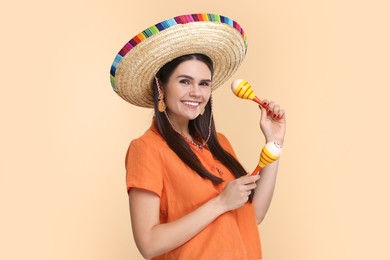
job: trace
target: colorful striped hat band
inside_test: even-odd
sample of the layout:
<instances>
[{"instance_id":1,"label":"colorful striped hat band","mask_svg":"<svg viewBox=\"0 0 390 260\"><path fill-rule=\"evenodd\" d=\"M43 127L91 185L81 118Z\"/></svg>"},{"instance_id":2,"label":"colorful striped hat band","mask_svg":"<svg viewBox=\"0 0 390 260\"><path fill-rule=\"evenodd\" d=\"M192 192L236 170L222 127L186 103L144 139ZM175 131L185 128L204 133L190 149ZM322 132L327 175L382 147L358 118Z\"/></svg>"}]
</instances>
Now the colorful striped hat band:
<instances>
[{"instance_id":1,"label":"colorful striped hat band","mask_svg":"<svg viewBox=\"0 0 390 260\"><path fill-rule=\"evenodd\" d=\"M175 17L164 21L148 28L131 39L119 52L115 58L110 71L111 83L114 91L125 100L132 104L143 107L149 108L153 108L153 100L152 83L156 74L162 66L176 58L184 55L198 53L206 55L213 61L214 69L212 88L214 90L228 80L239 67L245 56L247 48L247 41L244 31L238 23L227 17L213 14L189 14Z\"/></svg>"}]
</instances>

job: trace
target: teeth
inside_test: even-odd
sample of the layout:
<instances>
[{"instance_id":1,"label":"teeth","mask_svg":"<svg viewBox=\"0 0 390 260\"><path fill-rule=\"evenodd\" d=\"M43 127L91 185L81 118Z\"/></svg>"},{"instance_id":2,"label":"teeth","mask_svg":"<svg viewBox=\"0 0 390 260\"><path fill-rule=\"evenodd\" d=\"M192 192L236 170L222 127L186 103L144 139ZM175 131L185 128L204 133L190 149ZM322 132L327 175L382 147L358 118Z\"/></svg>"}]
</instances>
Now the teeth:
<instances>
[{"instance_id":1,"label":"teeth","mask_svg":"<svg viewBox=\"0 0 390 260\"><path fill-rule=\"evenodd\" d=\"M183 103L187 105L193 106L197 106L201 103L197 102L194 102L184 101Z\"/></svg>"}]
</instances>

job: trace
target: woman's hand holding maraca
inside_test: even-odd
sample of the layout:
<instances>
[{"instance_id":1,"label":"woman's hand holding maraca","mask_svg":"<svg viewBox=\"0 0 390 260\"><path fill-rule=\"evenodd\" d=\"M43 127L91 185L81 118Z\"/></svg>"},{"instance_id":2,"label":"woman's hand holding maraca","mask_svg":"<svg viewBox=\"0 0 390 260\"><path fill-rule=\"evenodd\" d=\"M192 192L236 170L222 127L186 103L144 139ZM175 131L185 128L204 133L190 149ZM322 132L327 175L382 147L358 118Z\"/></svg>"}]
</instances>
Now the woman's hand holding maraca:
<instances>
[{"instance_id":1,"label":"woman's hand holding maraca","mask_svg":"<svg viewBox=\"0 0 390 260\"><path fill-rule=\"evenodd\" d=\"M218 196L218 200L221 207L223 213L232 210L236 209L244 205L248 200L252 190L256 188L256 183L260 178L259 174L254 176L243 176L237 179L232 180L227 184L222 193Z\"/></svg>"},{"instance_id":2,"label":"woman's hand holding maraca","mask_svg":"<svg viewBox=\"0 0 390 260\"><path fill-rule=\"evenodd\" d=\"M284 109L281 109L279 105L272 101L270 102L266 99L262 101L269 109L263 108L265 107L258 105L261 110L260 127L263 133L266 140L266 143L271 142L277 142L281 146L283 145L286 128L286 122L285 113Z\"/></svg>"},{"instance_id":3,"label":"woman's hand holding maraca","mask_svg":"<svg viewBox=\"0 0 390 260\"><path fill-rule=\"evenodd\" d=\"M280 145L283 144L286 126L285 113L283 109L281 109L279 105L274 103L267 100L260 100L255 94L250 83L248 81L241 79L237 79L232 82L231 87L232 90L235 95L240 98L254 101L258 104L262 112L262 115L260 121L260 127L266 139L266 143L271 142L276 142Z\"/></svg>"}]
</instances>

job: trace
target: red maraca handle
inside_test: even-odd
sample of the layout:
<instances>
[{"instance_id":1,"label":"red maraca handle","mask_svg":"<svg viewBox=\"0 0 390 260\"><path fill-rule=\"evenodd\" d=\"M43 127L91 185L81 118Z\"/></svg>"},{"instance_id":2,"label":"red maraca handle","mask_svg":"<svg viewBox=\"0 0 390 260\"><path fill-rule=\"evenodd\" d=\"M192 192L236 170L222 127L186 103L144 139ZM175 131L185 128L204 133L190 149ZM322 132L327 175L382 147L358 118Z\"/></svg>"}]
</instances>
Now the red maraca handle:
<instances>
[{"instance_id":1,"label":"red maraca handle","mask_svg":"<svg viewBox=\"0 0 390 260\"><path fill-rule=\"evenodd\" d=\"M268 110L268 106L269 108L268 104L266 104L262 101L261 101L256 95L253 100L254 101L260 105L267 110Z\"/></svg>"},{"instance_id":2,"label":"red maraca handle","mask_svg":"<svg viewBox=\"0 0 390 260\"><path fill-rule=\"evenodd\" d=\"M261 168L258 164L257 166L254 170L250 175L257 175L261 169Z\"/></svg>"}]
</instances>

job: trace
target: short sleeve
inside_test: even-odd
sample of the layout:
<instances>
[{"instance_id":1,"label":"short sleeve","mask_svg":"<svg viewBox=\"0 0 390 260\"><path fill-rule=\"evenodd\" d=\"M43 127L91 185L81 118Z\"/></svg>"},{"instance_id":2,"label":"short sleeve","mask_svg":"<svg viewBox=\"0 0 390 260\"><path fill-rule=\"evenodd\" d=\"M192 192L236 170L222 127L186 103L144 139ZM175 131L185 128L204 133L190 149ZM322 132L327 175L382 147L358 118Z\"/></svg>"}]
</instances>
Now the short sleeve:
<instances>
[{"instance_id":1,"label":"short sleeve","mask_svg":"<svg viewBox=\"0 0 390 260\"><path fill-rule=\"evenodd\" d=\"M162 176L163 167L161 167L161 157L158 152L158 149L154 149L153 145L149 145L145 143L142 139L137 139L132 141L127 152L126 159L126 182L128 191L134 187L144 189L155 193L161 197L162 190L163 186L163 174Z\"/></svg>"}]
</instances>

